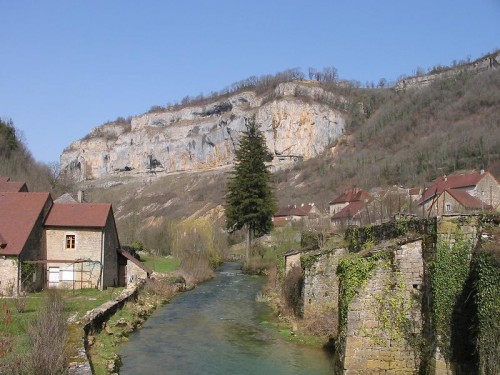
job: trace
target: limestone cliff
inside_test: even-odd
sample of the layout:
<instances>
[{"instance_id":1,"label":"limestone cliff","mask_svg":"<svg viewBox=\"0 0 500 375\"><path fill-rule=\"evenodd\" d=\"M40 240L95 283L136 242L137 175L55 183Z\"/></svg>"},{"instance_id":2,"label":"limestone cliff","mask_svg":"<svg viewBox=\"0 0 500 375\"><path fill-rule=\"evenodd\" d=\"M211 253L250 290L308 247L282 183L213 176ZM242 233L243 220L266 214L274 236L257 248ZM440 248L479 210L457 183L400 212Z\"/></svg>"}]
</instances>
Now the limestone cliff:
<instances>
[{"instance_id":1,"label":"limestone cliff","mask_svg":"<svg viewBox=\"0 0 500 375\"><path fill-rule=\"evenodd\" d=\"M395 87L396 91L407 90L405 89L422 88L428 86L434 81L442 79L451 78L463 72L477 73L491 69L496 69L500 67L500 52L496 50L496 52L489 54L478 59L471 63L455 66L457 67L444 67L440 69L436 69L427 74L405 78L397 82Z\"/></svg>"},{"instance_id":2,"label":"limestone cliff","mask_svg":"<svg viewBox=\"0 0 500 375\"><path fill-rule=\"evenodd\" d=\"M281 83L272 95L260 96L250 91L239 93L203 106L190 106L175 110L148 113L132 118L131 123L110 123L93 129L90 134L70 145L61 156L61 170L76 181L123 175L140 175L150 172L162 174L181 171L199 171L227 165L232 163L240 135L245 128L245 120L254 115L264 133L268 147L275 156L274 163L311 158L319 154L342 134L345 128L345 114L313 100L320 95L334 95L324 92L320 87L311 87L304 83ZM338 97L340 103L345 99Z\"/></svg>"}]
</instances>

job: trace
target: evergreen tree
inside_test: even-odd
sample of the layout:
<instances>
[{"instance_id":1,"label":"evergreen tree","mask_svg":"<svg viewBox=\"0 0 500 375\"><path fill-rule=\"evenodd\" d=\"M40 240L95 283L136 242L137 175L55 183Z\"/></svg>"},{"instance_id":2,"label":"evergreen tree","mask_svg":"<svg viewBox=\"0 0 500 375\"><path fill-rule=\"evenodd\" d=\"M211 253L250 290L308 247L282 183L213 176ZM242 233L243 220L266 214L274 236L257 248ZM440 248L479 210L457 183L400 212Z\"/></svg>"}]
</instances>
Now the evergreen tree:
<instances>
[{"instance_id":1,"label":"evergreen tree","mask_svg":"<svg viewBox=\"0 0 500 375\"><path fill-rule=\"evenodd\" d=\"M231 232L243 228L247 231L247 242L246 259L249 259L252 238L269 232L272 227L272 217L276 209L276 203L270 178L271 174L264 162L272 160L272 156L267 148L265 139L254 119L247 122L247 128L240 139L239 146L235 153L235 165L228 183L226 194L226 205L225 209L227 229Z\"/></svg>"}]
</instances>

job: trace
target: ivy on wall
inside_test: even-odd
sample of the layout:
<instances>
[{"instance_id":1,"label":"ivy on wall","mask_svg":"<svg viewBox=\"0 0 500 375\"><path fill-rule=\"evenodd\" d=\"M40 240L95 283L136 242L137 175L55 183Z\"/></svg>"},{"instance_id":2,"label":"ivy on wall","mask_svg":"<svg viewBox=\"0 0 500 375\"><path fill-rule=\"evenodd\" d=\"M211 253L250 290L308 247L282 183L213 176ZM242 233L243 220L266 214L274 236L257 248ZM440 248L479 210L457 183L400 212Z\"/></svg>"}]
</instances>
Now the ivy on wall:
<instances>
[{"instance_id":1,"label":"ivy on wall","mask_svg":"<svg viewBox=\"0 0 500 375\"><path fill-rule=\"evenodd\" d=\"M471 239L463 234L458 226L455 234L447 238L442 235L437 242L435 259L431 262L430 267L431 272L430 277L431 289L433 297L432 313L437 342L446 360L450 361L452 353L452 331L453 313L466 284L470 270L470 261L472 250L472 246Z\"/></svg>"},{"instance_id":2,"label":"ivy on wall","mask_svg":"<svg viewBox=\"0 0 500 375\"><path fill-rule=\"evenodd\" d=\"M490 254L480 253L475 257L473 264L473 268L475 276L475 300L477 311L478 331L476 345L479 356L479 374L500 374L500 261Z\"/></svg>"},{"instance_id":3,"label":"ivy on wall","mask_svg":"<svg viewBox=\"0 0 500 375\"><path fill-rule=\"evenodd\" d=\"M349 254L340 260L337 270L337 274L339 278L340 285L339 296L339 312L340 316L339 323L339 338L343 337L346 333L349 305L353 298L358 294L360 289L364 286L372 276L379 262L384 261L388 261L390 254L389 252L380 252L368 257L362 257L356 254Z\"/></svg>"}]
</instances>

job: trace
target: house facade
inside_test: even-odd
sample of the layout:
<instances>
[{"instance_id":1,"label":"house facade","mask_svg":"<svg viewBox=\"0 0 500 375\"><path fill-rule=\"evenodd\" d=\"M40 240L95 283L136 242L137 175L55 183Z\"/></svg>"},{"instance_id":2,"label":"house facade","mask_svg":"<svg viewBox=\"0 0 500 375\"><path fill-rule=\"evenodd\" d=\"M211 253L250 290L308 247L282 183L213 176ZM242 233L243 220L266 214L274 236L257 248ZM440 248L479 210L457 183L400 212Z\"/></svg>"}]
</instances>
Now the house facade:
<instances>
[{"instance_id":1,"label":"house facade","mask_svg":"<svg viewBox=\"0 0 500 375\"><path fill-rule=\"evenodd\" d=\"M52 208L45 222L46 252L46 280L49 287L78 288L90 288L95 287L103 289L120 285L118 273L118 250L120 246L115 224L112 208L110 204L90 203L55 203Z\"/></svg>"}]
</instances>

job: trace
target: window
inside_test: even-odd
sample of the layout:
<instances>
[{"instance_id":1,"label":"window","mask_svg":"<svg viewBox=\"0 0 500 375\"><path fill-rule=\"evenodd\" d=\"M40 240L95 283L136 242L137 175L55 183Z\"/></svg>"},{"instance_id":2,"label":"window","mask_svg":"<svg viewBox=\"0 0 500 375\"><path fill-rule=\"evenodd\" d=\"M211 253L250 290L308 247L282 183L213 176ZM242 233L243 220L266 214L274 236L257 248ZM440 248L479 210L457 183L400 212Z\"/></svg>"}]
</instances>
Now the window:
<instances>
[{"instance_id":1,"label":"window","mask_svg":"<svg viewBox=\"0 0 500 375\"><path fill-rule=\"evenodd\" d=\"M450 203L446 203L445 206L445 211L447 212L451 212L451 205Z\"/></svg>"},{"instance_id":2,"label":"window","mask_svg":"<svg viewBox=\"0 0 500 375\"><path fill-rule=\"evenodd\" d=\"M66 248L69 249L74 249L75 247L75 235L66 235Z\"/></svg>"}]
</instances>

